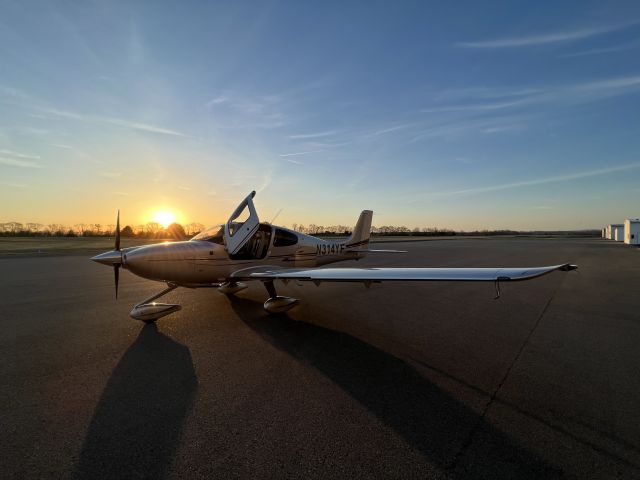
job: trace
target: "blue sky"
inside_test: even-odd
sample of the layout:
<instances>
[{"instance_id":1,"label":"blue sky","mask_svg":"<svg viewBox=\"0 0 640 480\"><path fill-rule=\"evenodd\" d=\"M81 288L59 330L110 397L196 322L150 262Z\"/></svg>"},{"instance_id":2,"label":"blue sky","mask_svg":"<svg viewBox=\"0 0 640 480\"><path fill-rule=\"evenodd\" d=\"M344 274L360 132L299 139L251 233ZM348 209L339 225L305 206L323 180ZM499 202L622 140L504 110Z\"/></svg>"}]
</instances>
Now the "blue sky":
<instances>
[{"instance_id":1,"label":"blue sky","mask_svg":"<svg viewBox=\"0 0 640 480\"><path fill-rule=\"evenodd\" d=\"M268 221L282 208L277 223L353 224L360 210L373 208L375 225L437 226L459 229L492 228L542 229L598 227L640 214L640 6L638 2L189 2L16 2L2 2L0 17L0 220L67 223L90 222L112 223L115 210L121 207L124 223L143 223L158 209L173 209L181 221L222 222L245 194L256 188L258 212Z\"/></svg>"}]
</instances>

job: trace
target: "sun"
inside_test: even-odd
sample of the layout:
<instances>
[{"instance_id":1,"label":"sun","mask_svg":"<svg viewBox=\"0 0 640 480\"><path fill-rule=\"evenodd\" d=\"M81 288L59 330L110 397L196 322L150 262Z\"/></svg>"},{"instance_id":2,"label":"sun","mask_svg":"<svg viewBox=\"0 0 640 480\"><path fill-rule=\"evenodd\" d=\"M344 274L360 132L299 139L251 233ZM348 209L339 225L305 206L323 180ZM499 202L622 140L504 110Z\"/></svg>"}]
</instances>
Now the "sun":
<instances>
[{"instance_id":1,"label":"sun","mask_svg":"<svg viewBox=\"0 0 640 480\"><path fill-rule=\"evenodd\" d=\"M176 218L175 214L169 211L157 211L153 216L153 221L159 223L163 228L167 228L171 224L175 222Z\"/></svg>"}]
</instances>

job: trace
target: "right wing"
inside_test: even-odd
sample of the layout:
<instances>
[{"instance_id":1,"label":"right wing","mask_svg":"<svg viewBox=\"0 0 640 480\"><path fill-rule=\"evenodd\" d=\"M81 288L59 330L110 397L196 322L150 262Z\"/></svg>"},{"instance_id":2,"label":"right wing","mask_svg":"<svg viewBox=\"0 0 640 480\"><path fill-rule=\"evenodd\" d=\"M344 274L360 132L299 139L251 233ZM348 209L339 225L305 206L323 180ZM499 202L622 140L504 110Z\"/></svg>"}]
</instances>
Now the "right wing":
<instances>
[{"instance_id":1,"label":"right wing","mask_svg":"<svg viewBox=\"0 0 640 480\"><path fill-rule=\"evenodd\" d=\"M366 283L388 281L519 281L535 278L557 270L566 271L577 269L576 265L567 264L542 267L508 268L345 268L293 269L262 267L241 270L232 274L233 278L248 280L290 280L311 281L318 283L325 281L334 282L362 282Z\"/></svg>"}]
</instances>

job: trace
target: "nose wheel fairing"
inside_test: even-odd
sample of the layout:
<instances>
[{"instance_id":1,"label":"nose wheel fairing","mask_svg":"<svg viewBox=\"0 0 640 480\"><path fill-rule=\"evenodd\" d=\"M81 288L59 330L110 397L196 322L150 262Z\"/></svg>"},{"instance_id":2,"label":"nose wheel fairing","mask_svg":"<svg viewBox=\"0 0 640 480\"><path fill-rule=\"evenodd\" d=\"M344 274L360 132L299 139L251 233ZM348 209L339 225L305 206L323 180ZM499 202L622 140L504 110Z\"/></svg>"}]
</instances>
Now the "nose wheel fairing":
<instances>
[{"instance_id":1,"label":"nose wheel fairing","mask_svg":"<svg viewBox=\"0 0 640 480\"><path fill-rule=\"evenodd\" d=\"M135 305L130 312L130 316L135 319L150 323L154 322L158 319L181 309L181 305L177 304L161 303L153 301L170 292L179 286L175 284L168 284L168 288L157 294L150 297Z\"/></svg>"},{"instance_id":2,"label":"nose wheel fairing","mask_svg":"<svg viewBox=\"0 0 640 480\"><path fill-rule=\"evenodd\" d=\"M181 306L177 304L171 304L152 302L154 303L141 304L134 306L130 313L130 316L135 319L143 321L147 323L151 323L162 317L170 314L176 311L181 310Z\"/></svg>"}]
</instances>

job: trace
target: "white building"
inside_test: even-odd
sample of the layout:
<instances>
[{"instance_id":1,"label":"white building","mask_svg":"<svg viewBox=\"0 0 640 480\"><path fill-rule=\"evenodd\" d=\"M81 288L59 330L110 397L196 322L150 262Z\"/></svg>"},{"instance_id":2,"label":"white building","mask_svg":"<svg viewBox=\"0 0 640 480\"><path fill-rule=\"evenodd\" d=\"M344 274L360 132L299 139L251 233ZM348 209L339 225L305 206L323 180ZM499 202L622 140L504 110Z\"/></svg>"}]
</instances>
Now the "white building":
<instances>
[{"instance_id":1,"label":"white building","mask_svg":"<svg viewBox=\"0 0 640 480\"><path fill-rule=\"evenodd\" d=\"M632 245L640 245L640 219L636 218L634 219L625 219L624 228L624 243Z\"/></svg>"},{"instance_id":2,"label":"white building","mask_svg":"<svg viewBox=\"0 0 640 480\"><path fill-rule=\"evenodd\" d=\"M611 227L611 239L617 241L623 241L624 239L624 224L613 224L609 227Z\"/></svg>"}]
</instances>

